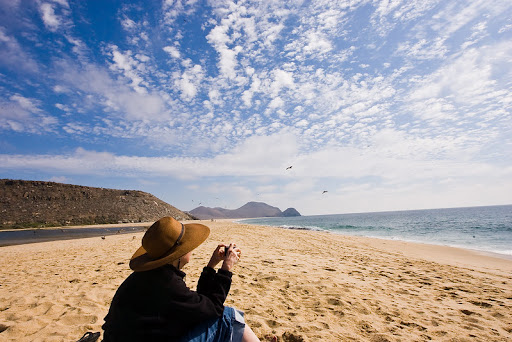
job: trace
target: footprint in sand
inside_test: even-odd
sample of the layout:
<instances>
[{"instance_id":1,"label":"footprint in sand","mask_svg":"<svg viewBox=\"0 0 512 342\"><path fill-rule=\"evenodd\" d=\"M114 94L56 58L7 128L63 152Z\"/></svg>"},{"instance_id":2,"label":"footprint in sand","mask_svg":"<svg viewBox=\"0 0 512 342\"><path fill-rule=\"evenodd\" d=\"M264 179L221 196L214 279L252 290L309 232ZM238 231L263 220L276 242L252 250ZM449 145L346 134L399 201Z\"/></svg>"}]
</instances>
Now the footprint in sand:
<instances>
[{"instance_id":1,"label":"footprint in sand","mask_svg":"<svg viewBox=\"0 0 512 342\"><path fill-rule=\"evenodd\" d=\"M473 304L474 305L479 306L485 308L493 307L491 306L493 305L485 302L471 301L469 302Z\"/></svg>"},{"instance_id":2,"label":"footprint in sand","mask_svg":"<svg viewBox=\"0 0 512 342\"><path fill-rule=\"evenodd\" d=\"M339 306L343 306L343 302L336 298L329 298L328 300L327 298L327 303L331 305Z\"/></svg>"}]
</instances>

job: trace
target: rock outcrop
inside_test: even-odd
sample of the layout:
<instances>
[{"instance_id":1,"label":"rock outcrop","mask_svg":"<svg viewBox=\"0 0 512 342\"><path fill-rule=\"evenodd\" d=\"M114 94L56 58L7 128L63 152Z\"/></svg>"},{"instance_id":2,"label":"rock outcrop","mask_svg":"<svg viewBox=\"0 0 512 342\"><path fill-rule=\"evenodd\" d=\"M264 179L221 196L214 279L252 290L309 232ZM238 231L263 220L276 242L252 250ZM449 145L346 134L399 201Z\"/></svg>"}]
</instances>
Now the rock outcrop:
<instances>
[{"instance_id":1,"label":"rock outcrop","mask_svg":"<svg viewBox=\"0 0 512 342\"><path fill-rule=\"evenodd\" d=\"M301 216L301 214L294 208L287 208L286 210L282 212L282 216L285 217L290 217Z\"/></svg>"}]
</instances>

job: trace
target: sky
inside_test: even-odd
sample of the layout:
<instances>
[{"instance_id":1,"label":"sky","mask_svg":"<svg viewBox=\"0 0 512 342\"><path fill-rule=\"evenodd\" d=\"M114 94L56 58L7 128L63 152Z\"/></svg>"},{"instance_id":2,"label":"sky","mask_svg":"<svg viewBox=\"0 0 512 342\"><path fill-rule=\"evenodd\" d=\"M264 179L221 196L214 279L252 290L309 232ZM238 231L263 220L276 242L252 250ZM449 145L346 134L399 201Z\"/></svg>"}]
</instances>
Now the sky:
<instances>
[{"instance_id":1,"label":"sky","mask_svg":"<svg viewBox=\"0 0 512 342\"><path fill-rule=\"evenodd\" d=\"M186 212L200 205L235 209L252 200L281 208L295 207L302 215L512 204L512 0L374 0L264 1L194 0L134 1L0 0L0 178L50 181L106 188L146 191Z\"/></svg>"}]
</instances>

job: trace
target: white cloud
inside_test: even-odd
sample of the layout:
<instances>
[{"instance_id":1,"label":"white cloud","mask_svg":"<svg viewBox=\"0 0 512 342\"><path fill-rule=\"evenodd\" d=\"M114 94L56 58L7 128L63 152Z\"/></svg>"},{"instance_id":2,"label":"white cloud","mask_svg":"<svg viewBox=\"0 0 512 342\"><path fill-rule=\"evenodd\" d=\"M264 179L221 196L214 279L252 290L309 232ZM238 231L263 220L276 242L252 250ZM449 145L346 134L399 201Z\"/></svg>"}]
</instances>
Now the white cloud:
<instances>
[{"instance_id":1,"label":"white cloud","mask_svg":"<svg viewBox=\"0 0 512 342\"><path fill-rule=\"evenodd\" d=\"M132 20L129 18L124 18L121 22L122 27L126 30L129 31L131 31L135 29L136 27L136 23Z\"/></svg>"},{"instance_id":2,"label":"white cloud","mask_svg":"<svg viewBox=\"0 0 512 342\"><path fill-rule=\"evenodd\" d=\"M281 170L288 161L297 151L296 139L292 135L285 133L280 133L269 137L257 136L250 138L230 152L208 159L178 157L174 158L164 157L140 157L118 156L111 153L91 151L79 148L69 155L0 155L0 168L15 167L26 169L48 168L74 174L105 174L113 172L119 175L127 175L137 173L157 175L167 175L177 177L196 177L204 175L206 171L212 176L223 175L249 176L254 175L273 175L276 169Z\"/></svg>"},{"instance_id":3,"label":"white cloud","mask_svg":"<svg viewBox=\"0 0 512 342\"><path fill-rule=\"evenodd\" d=\"M17 102L21 108L31 113L37 113L41 111L35 103L35 102L39 102L39 101L32 99L26 98L20 95L16 94L10 97L10 100Z\"/></svg>"},{"instance_id":4,"label":"white cloud","mask_svg":"<svg viewBox=\"0 0 512 342\"><path fill-rule=\"evenodd\" d=\"M27 132L41 134L50 131L52 131L58 122L56 118L45 114L40 107L41 104L39 100L25 97L18 94L15 94L10 96L8 100L0 99L0 129L11 130L18 132Z\"/></svg>"},{"instance_id":5,"label":"white cloud","mask_svg":"<svg viewBox=\"0 0 512 342\"><path fill-rule=\"evenodd\" d=\"M293 73L278 69L277 69L273 71L273 82L271 86L272 93L276 96L283 87L292 88L294 87L294 82Z\"/></svg>"},{"instance_id":6,"label":"white cloud","mask_svg":"<svg viewBox=\"0 0 512 342\"><path fill-rule=\"evenodd\" d=\"M121 117L130 120L153 120L157 122L169 118L169 114L164 101L158 94L149 92L145 93L137 92L131 89L126 85L117 81L112 80L106 70L99 68L94 65L86 65L81 68L66 62L56 65L61 71L58 76L60 80L66 87L78 89L93 96L97 96L91 104L99 104L103 105L105 109L116 117Z\"/></svg>"},{"instance_id":7,"label":"white cloud","mask_svg":"<svg viewBox=\"0 0 512 342\"><path fill-rule=\"evenodd\" d=\"M61 183L68 184L72 181L67 177L63 176L55 176L48 179L49 182L56 182Z\"/></svg>"},{"instance_id":8,"label":"white cloud","mask_svg":"<svg viewBox=\"0 0 512 342\"><path fill-rule=\"evenodd\" d=\"M268 108L270 110L274 110L277 108L282 108L284 104L284 103L283 99L277 96L270 101ZM270 115L269 111L266 111L267 116L269 113Z\"/></svg>"},{"instance_id":9,"label":"white cloud","mask_svg":"<svg viewBox=\"0 0 512 342\"><path fill-rule=\"evenodd\" d=\"M176 81L176 85L181 91L181 96L183 100L187 101L191 101L196 96L202 80L204 76L204 71L200 65L195 65L187 69Z\"/></svg>"},{"instance_id":10,"label":"white cloud","mask_svg":"<svg viewBox=\"0 0 512 342\"><path fill-rule=\"evenodd\" d=\"M401 43L396 51L397 54L401 54L411 58L422 59L439 59L445 57L449 49L445 45L445 39L438 37L434 39L421 39L414 43L409 42Z\"/></svg>"},{"instance_id":11,"label":"white cloud","mask_svg":"<svg viewBox=\"0 0 512 342\"><path fill-rule=\"evenodd\" d=\"M148 62L150 59L150 57L146 55L142 54L136 54L135 57L136 58L140 61L143 62Z\"/></svg>"},{"instance_id":12,"label":"white cloud","mask_svg":"<svg viewBox=\"0 0 512 342\"><path fill-rule=\"evenodd\" d=\"M414 100L420 101L441 98L454 103L458 111L451 111L451 115L457 113L464 114L460 106L471 107L473 111L485 111L490 109L487 104L489 100L502 98L506 104L512 96L511 91L500 91L512 74L509 68L504 67L512 59L512 49L508 43L500 43L492 46L484 46L480 48L467 49L463 53L420 81L412 90L410 97ZM415 111L416 115L421 116L422 111ZM494 106L500 102L493 101Z\"/></svg>"},{"instance_id":13,"label":"white cloud","mask_svg":"<svg viewBox=\"0 0 512 342\"><path fill-rule=\"evenodd\" d=\"M330 42L327 38L320 34L316 32L308 32L306 39L307 42L304 47L304 51L308 53L315 53L324 54L332 50L332 46Z\"/></svg>"},{"instance_id":14,"label":"white cloud","mask_svg":"<svg viewBox=\"0 0 512 342\"><path fill-rule=\"evenodd\" d=\"M166 46L162 49L166 52L172 57L176 59L179 59L180 57L180 53L178 49L174 46Z\"/></svg>"},{"instance_id":15,"label":"white cloud","mask_svg":"<svg viewBox=\"0 0 512 342\"><path fill-rule=\"evenodd\" d=\"M118 50L118 47L114 45L111 46L113 65L112 63L111 69L121 71L125 77L131 80L131 86L137 93L142 94L146 94L147 90L144 86L146 83L140 75L140 70L144 69L141 63L132 57L131 51L127 51L124 53Z\"/></svg>"},{"instance_id":16,"label":"white cloud","mask_svg":"<svg viewBox=\"0 0 512 342\"><path fill-rule=\"evenodd\" d=\"M500 30L498 32L501 34L507 31L508 31L512 30L512 24L507 24L500 28Z\"/></svg>"},{"instance_id":17,"label":"white cloud","mask_svg":"<svg viewBox=\"0 0 512 342\"><path fill-rule=\"evenodd\" d=\"M8 67L13 70L19 70L33 72L37 72L39 69L37 62L30 55L25 49L21 46L16 38L8 35L4 27L0 26L0 64Z\"/></svg>"},{"instance_id":18,"label":"white cloud","mask_svg":"<svg viewBox=\"0 0 512 342\"><path fill-rule=\"evenodd\" d=\"M215 49L219 53L219 58L218 67L221 74L228 79L232 79L236 77L237 57L238 53L242 50L242 46L236 46L230 49L227 45L232 43L231 39L228 35L229 27L227 23L222 23L224 24L219 25L212 29L206 37L208 41Z\"/></svg>"},{"instance_id":19,"label":"white cloud","mask_svg":"<svg viewBox=\"0 0 512 342\"><path fill-rule=\"evenodd\" d=\"M45 25L50 31L54 31L61 25L61 21L55 13L54 8L51 3L42 3L40 6L41 16L42 14L42 19Z\"/></svg>"},{"instance_id":20,"label":"white cloud","mask_svg":"<svg viewBox=\"0 0 512 342\"><path fill-rule=\"evenodd\" d=\"M69 2L68 4L67 0L50 0L53 2L59 4L64 7L67 8L69 8Z\"/></svg>"},{"instance_id":21,"label":"white cloud","mask_svg":"<svg viewBox=\"0 0 512 342\"><path fill-rule=\"evenodd\" d=\"M66 133L74 135L83 134L90 134L91 132L91 128L87 125L83 125L76 123L67 123L66 125L61 128L66 132Z\"/></svg>"}]
</instances>

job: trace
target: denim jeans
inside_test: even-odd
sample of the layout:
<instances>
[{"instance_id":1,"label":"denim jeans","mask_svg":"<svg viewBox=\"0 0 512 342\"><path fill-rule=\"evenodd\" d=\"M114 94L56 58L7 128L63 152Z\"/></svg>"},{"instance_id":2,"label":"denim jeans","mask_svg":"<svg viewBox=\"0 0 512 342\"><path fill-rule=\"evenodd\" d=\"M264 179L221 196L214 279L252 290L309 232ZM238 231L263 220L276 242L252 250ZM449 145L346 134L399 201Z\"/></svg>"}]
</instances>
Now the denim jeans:
<instances>
[{"instance_id":1,"label":"denim jeans","mask_svg":"<svg viewBox=\"0 0 512 342\"><path fill-rule=\"evenodd\" d=\"M243 313L231 307L225 307L224 310L223 316L219 318L209 320L198 325L190 331L182 338L181 337L180 342L240 342L242 338L245 327L245 321L243 315Z\"/></svg>"}]
</instances>

